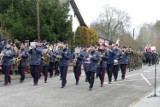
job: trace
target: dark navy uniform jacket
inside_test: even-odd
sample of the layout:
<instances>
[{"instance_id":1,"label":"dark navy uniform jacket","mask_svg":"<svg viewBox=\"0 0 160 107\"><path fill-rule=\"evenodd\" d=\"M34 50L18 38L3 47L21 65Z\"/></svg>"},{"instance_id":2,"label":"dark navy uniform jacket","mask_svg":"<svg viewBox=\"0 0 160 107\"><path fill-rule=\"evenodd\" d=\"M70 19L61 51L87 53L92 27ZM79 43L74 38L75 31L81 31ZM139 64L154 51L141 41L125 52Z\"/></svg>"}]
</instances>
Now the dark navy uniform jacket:
<instances>
[{"instance_id":1,"label":"dark navy uniform jacket","mask_svg":"<svg viewBox=\"0 0 160 107\"><path fill-rule=\"evenodd\" d=\"M121 53L119 61L119 64L128 64L128 53L126 51L125 53Z\"/></svg>"},{"instance_id":2,"label":"dark navy uniform jacket","mask_svg":"<svg viewBox=\"0 0 160 107\"><path fill-rule=\"evenodd\" d=\"M116 54L114 49L112 49L112 50L108 52L108 57L107 64L114 64L114 58Z\"/></svg>"},{"instance_id":3,"label":"dark navy uniform jacket","mask_svg":"<svg viewBox=\"0 0 160 107\"><path fill-rule=\"evenodd\" d=\"M33 49L30 49L29 52L30 56L31 55L30 65L41 65L42 49L41 47L37 47Z\"/></svg>"},{"instance_id":4,"label":"dark navy uniform jacket","mask_svg":"<svg viewBox=\"0 0 160 107\"><path fill-rule=\"evenodd\" d=\"M24 49L21 49L21 53L22 53L20 65L22 67L26 67L29 54L28 55L28 51L25 47Z\"/></svg>"},{"instance_id":5,"label":"dark navy uniform jacket","mask_svg":"<svg viewBox=\"0 0 160 107\"><path fill-rule=\"evenodd\" d=\"M114 60L114 65L118 65L119 64L119 60L121 52L117 49L115 49L114 52L115 53ZM116 59L117 62L115 62Z\"/></svg>"},{"instance_id":6,"label":"dark navy uniform jacket","mask_svg":"<svg viewBox=\"0 0 160 107\"><path fill-rule=\"evenodd\" d=\"M85 71L87 71L87 69L86 69L88 64L90 64L87 62L90 62L86 59L89 57L89 53L87 52L83 52L83 57L84 55L83 60L83 66Z\"/></svg>"},{"instance_id":7,"label":"dark navy uniform jacket","mask_svg":"<svg viewBox=\"0 0 160 107\"><path fill-rule=\"evenodd\" d=\"M62 49L64 50L59 50L59 54L63 55L62 56L62 57L59 62L59 66L68 66L69 62L69 61L71 58L71 54L70 49Z\"/></svg>"},{"instance_id":8,"label":"dark navy uniform jacket","mask_svg":"<svg viewBox=\"0 0 160 107\"><path fill-rule=\"evenodd\" d=\"M3 53L4 53L3 60L3 66L11 66L12 64L12 60L14 56L14 50L11 48L4 48Z\"/></svg>"},{"instance_id":9,"label":"dark navy uniform jacket","mask_svg":"<svg viewBox=\"0 0 160 107\"><path fill-rule=\"evenodd\" d=\"M101 57L102 61L101 59L99 67L106 67L107 66L107 62L108 56L107 50L102 50L101 54L103 55Z\"/></svg>"},{"instance_id":10,"label":"dark navy uniform jacket","mask_svg":"<svg viewBox=\"0 0 160 107\"><path fill-rule=\"evenodd\" d=\"M87 60L89 57L89 61L90 60L86 66L86 71L91 72L96 72L97 70L98 62L100 57L98 53L99 52L94 51L92 52L90 52L88 57ZM90 56L91 56L91 57L90 58Z\"/></svg>"},{"instance_id":11,"label":"dark navy uniform jacket","mask_svg":"<svg viewBox=\"0 0 160 107\"><path fill-rule=\"evenodd\" d=\"M84 54L81 52L79 53L75 53L75 51L72 55L72 59L75 59L76 55L77 54L77 57L76 66L81 66L83 64Z\"/></svg>"},{"instance_id":12,"label":"dark navy uniform jacket","mask_svg":"<svg viewBox=\"0 0 160 107\"><path fill-rule=\"evenodd\" d=\"M56 56L56 51L52 49L52 50L49 51L50 58L50 62L54 62L56 57L55 54Z\"/></svg>"}]
</instances>

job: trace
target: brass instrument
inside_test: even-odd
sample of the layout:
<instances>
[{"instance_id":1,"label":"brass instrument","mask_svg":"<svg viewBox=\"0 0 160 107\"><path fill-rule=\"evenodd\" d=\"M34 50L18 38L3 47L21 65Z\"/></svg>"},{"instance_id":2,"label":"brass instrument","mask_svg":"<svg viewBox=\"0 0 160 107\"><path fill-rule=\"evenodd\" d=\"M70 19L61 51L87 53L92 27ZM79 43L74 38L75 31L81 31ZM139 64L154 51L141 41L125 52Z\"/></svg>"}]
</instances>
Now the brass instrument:
<instances>
[{"instance_id":1,"label":"brass instrument","mask_svg":"<svg viewBox=\"0 0 160 107\"><path fill-rule=\"evenodd\" d=\"M103 56L101 51L102 51L100 47L98 50L100 57L98 63L99 66L102 60L102 56Z\"/></svg>"},{"instance_id":2,"label":"brass instrument","mask_svg":"<svg viewBox=\"0 0 160 107\"><path fill-rule=\"evenodd\" d=\"M73 61L73 66L76 66L77 62L77 58L79 57L79 52L80 54L81 48L80 47L76 47L75 50L75 57Z\"/></svg>"},{"instance_id":3,"label":"brass instrument","mask_svg":"<svg viewBox=\"0 0 160 107\"><path fill-rule=\"evenodd\" d=\"M79 53L76 53L76 55L73 61L73 66L76 66L77 62L77 58L79 57Z\"/></svg>"},{"instance_id":4,"label":"brass instrument","mask_svg":"<svg viewBox=\"0 0 160 107\"><path fill-rule=\"evenodd\" d=\"M75 67L77 62L77 58L74 58L73 63L74 68Z\"/></svg>"},{"instance_id":5,"label":"brass instrument","mask_svg":"<svg viewBox=\"0 0 160 107\"><path fill-rule=\"evenodd\" d=\"M19 55L16 60L16 66L18 67L20 64L22 58L20 54Z\"/></svg>"},{"instance_id":6,"label":"brass instrument","mask_svg":"<svg viewBox=\"0 0 160 107\"><path fill-rule=\"evenodd\" d=\"M45 64L49 64L50 62L50 61L49 48L45 49L44 49L42 53L42 62Z\"/></svg>"},{"instance_id":7,"label":"brass instrument","mask_svg":"<svg viewBox=\"0 0 160 107\"><path fill-rule=\"evenodd\" d=\"M122 54L125 54L126 52L126 50L122 49Z\"/></svg>"},{"instance_id":8,"label":"brass instrument","mask_svg":"<svg viewBox=\"0 0 160 107\"><path fill-rule=\"evenodd\" d=\"M1 51L0 62L0 70L2 70L3 58L4 53L5 52Z\"/></svg>"}]
</instances>

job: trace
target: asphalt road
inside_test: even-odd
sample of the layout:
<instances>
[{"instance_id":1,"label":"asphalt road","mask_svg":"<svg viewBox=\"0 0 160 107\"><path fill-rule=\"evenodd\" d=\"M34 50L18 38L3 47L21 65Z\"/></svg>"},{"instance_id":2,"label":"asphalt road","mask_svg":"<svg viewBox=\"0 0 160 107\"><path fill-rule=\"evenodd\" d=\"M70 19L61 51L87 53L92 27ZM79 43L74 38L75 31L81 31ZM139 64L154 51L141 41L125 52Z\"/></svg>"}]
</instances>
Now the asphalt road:
<instances>
[{"instance_id":1,"label":"asphalt road","mask_svg":"<svg viewBox=\"0 0 160 107\"><path fill-rule=\"evenodd\" d=\"M43 78L43 76L40 80L38 86L33 86L33 82L32 78L26 78L25 82L20 84L18 79L12 81L12 84L8 86L3 86L1 81L0 86L0 107L131 107L136 103L143 97L152 91L154 82L154 70L155 72L154 66L151 67L145 66L142 69L133 71L131 72L127 72L127 75L125 80L120 79L116 82L113 81L112 84L107 84L107 74L105 78L105 83L104 87L100 87L100 83L99 79L96 79L95 82L92 92L88 90L89 84L84 81L85 77L84 73L83 72L80 79L80 83L77 87L75 84L75 81L73 73L68 73L67 82L67 86L63 89L60 88L61 81L60 81L59 77L55 77L51 78L48 79L48 83L44 83ZM160 65L158 65L157 68L157 85L160 85ZM119 73L119 77L121 77L121 73Z\"/></svg>"}]
</instances>

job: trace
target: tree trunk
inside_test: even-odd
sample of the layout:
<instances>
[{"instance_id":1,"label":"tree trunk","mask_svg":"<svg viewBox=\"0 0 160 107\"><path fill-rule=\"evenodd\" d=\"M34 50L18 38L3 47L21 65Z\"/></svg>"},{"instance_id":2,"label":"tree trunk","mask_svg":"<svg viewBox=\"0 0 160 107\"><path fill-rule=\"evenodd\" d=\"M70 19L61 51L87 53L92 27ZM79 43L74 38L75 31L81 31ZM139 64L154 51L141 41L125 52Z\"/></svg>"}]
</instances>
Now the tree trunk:
<instances>
[{"instance_id":1,"label":"tree trunk","mask_svg":"<svg viewBox=\"0 0 160 107\"><path fill-rule=\"evenodd\" d=\"M37 0L37 35L39 40L40 38L40 10L39 6L40 4L40 0Z\"/></svg>"}]
</instances>

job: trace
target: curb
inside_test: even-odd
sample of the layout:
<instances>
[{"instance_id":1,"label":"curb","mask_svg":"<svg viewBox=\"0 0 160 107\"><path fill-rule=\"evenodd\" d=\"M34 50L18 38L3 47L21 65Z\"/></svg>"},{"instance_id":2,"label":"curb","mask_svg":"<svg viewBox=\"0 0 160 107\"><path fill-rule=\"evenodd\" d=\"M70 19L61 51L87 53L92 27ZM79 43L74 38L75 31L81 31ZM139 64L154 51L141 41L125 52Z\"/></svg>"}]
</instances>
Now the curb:
<instances>
[{"instance_id":1,"label":"curb","mask_svg":"<svg viewBox=\"0 0 160 107\"><path fill-rule=\"evenodd\" d=\"M135 105L142 101L146 98L148 98L148 96L152 95L154 93L154 89L151 90L145 94L140 98L139 97L136 101L129 105L129 107L132 107L137 106ZM156 90L160 89L160 85L158 85L156 89ZM158 90L157 93L159 92Z\"/></svg>"}]
</instances>

